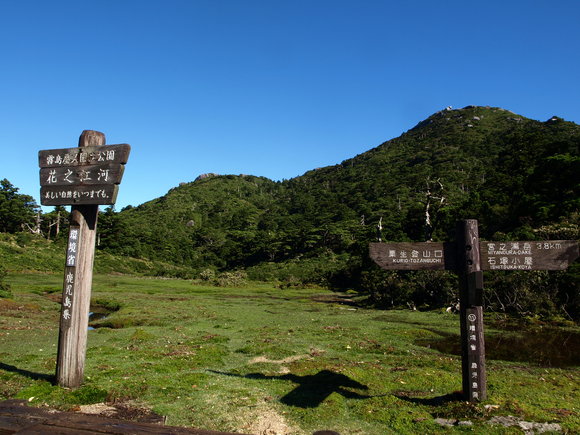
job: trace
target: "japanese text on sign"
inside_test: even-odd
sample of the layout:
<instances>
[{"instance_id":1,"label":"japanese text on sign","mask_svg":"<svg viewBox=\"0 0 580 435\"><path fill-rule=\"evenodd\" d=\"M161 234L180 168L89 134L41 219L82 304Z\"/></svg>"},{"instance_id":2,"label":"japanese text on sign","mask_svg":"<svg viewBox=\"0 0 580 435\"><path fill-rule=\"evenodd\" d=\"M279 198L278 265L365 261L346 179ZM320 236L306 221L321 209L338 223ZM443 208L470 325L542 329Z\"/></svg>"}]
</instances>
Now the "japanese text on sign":
<instances>
[{"instance_id":1,"label":"japanese text on sign","mask_svg":"<svg viewBox=\"0 0 580 435\"><path fill-rule=\"evenodd\" d=\"M455 261L455 250L453 244L434 242L402 242L398 243L371 243L370 248L371 258L382 267L386 269L396 270L403 269L413 270L428 269L436 270L453 269Z\"/></svg>"},{"instance_id":2,"label":"japanese text on sign","mask_svg":"<svg viewBox=\"0 0 580 435\"><path fill-rule=\"evenodd\" d=\"M41 187L41 203L45 205L89 204L114 204L118 191L118 185L106 185L94 186L79 185L70 187L62 186L45 186Z\"/></svg>"},{"instance_id":3,"label":"japanese text on sign","mask_svg":"<svg viewBox=\"0 0 580 435\"><path fill-rule=\"evenodd\" d=\"M71 167L78 166L110 164L126 164L130 150L129 144L120 144L118 145L107 145L91 147L85 147L45 150L39 152L39 168L45 168Z\"/></svg>"},{"instance_id":4,"label":"japanese text on sign","mask_svg":"<svg viewBox=\"0 0 580 435\"><path fill-rule=\"evenodd\" d=\"M556 240L554 241L525 241L503 242L481 242L481 250L482 262L481 266L483 270L561 270L566 268L578 255L578 244L574 241Z\"/></svg>"},{"instance_id":5,"label":"japanese text on sign","mask_svg":"<svg viewBox=\"0 0 580 435\"><path fill-rule=\"evenodd\" d=\"M66 262L66 266L71 267L76 266L76 262L78 249L78 244L79 228L70 228L69 239L67 250Z\"/></svg>"}]
</instances>

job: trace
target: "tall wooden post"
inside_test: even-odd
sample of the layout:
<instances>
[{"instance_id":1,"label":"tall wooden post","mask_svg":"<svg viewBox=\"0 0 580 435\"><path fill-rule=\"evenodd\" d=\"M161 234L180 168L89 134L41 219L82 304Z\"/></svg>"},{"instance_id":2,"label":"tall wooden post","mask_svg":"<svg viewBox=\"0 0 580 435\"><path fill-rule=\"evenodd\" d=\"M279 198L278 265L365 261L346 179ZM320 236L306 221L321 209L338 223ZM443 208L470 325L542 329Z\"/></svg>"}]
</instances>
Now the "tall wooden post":
<instances>
[{"instance_id":1,"label":"tall wooden post","mask_svg":"<svg viewBox=\"0 0 580 435\"><path fill-rule=\"evenodd\" d=\"M73 205L71 211L69 239L67 250L62 301L56 373L57 384L64 387L72 388L80 386L83 381L86 349L92 278L98 211L98 205ZM89 130L84 130L79 139L79 147L96 146L101 146L105 144L105 135L100 132Z\"/></svg>"},{"instance_id":2,"label":"tall wooden post","mask_svg":"<svg viewBox=\"0 0 580 435\"><path fill-rule=\"evenodd\" d=\"M459 222L457 228L457 238L458 260L457 268L460 282L460 321L462 356L462 381L464 398L469 401L478 401L485 400L487 395L485 363L485 352L483 322L483 275L481 264L480 246L477 220L472 219Z\"/></svg>"}]
</instances>

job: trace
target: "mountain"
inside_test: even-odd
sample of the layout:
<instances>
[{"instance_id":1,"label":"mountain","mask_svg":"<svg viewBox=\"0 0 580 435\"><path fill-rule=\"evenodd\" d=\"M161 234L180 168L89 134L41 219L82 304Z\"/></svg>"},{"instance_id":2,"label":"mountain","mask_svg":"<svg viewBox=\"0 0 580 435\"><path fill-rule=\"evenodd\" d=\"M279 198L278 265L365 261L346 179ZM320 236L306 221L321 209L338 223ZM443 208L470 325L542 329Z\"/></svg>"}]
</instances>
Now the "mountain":
<instances>
[{"instance_id":1,"label":"mountain","mask_svg":"<svg viewBox=\"0 0 580 435\"><path fill-rule=\"evenodd\" d=\"M479 220L481 238L501 240L509 236L521 239L578 237L580 201L580 126L557 117L542 122L526 118L500 108L469 106L462 109L437 112L402 135L337 165L312 170L301 176L280 183L256 176L211 175L172 189L161 198L115 213L110 210L100 217L101 248L123 255L158 259L202 270L209 268L221 270L244 269L255 277L289 279L334 285L361 285L363 276L375 273L366 262L368 242L376 240L378 222L382 223L381 240L401 241L450 240L457 219L474 218Z\"/></svg>"}]
</instances>

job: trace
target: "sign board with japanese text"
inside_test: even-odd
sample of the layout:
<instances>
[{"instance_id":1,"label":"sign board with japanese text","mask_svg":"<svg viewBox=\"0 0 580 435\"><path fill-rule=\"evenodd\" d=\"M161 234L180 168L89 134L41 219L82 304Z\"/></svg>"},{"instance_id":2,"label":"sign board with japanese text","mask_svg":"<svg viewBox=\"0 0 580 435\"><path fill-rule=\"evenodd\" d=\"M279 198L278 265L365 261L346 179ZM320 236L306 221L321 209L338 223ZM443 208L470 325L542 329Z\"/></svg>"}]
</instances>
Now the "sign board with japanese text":
<instances>
[{"instance_id":1,"label":"sign board with japanese text","mask_svg":"<svg viewBox=\"0 0 580 435\"><path fill-rule=\"evenodd\" d=\"M378 265L387 270L455 270L455 265L456 249L454 243L437 243L439 242L409 243L402 242L400 243L370 243L370 256Z\"/></svg>"},{"instance_id":2,"label":"sign board with japanese text","mask_svg":"<svg viewBox=\"0 0 580 435\"><path fill-rule=\"evenodd\" d=\"M130 153L130 145L126 144L120 144L116 145L107 145L69 148L48 150L39 151L39 168L45 168L70 167L107 163L126 164Z\"/></svg>"},{"instance_id":3,"label":"sign board with japanese text","mask_svg":"<svg viewBox=\"0 0 580 435\"><path fill-rule=\"evenodd\" d=\"M500 270L565 270L579 255L579 247L577 241L563 240L553 240L549 241L536 241L480 242L481 264L481 269L485 271ZM382 243L370 243L369 250L371 258L382 268L388 270L456 270L456 244L452 242L416 242Z\"/></svg>"},{"instance_id":4,"label":"sign board with japanese text","mask_svg":"<svg viewBox=\"0 0 580 435\"><path fill-rule=\"evenodd\" d=\"M120 144L46 150L40 151L39 156L41 195L41 205L110 205L115 203L119 185L123 176L124 166L128 159L131 147L127 144Z\"/></svg>"},{"instance_id":5,"label":"sign board with japanese text","mask_svg":"<svg viewBox=\"0 0 580 435\"><path fill-rule=\"evenodd\" d=\"M450 270L458 273L460 285L460 324L462 355L462 372L463 392L466 400L473 401L485 400L487 393L485 363L485 348L483 326L483 271L504 270L508 271L535 270L564 270L579 257L578 242L567 240L488 242L479 240L478 224L476 220L467 220L458 223L457 234L457 242L377 243L369 243L369 256L382 268L388 270Z\"/></svg>"},{"instance_id":6,"label":"sign board with japanese text","mask_svg":"<svg viewBox=\"0 0 580 435\"><path fill-rule=\"evenodd\" d=\"M579 250L577 241L563 240L546 241L481 242L480 247L482 263L481 265L483 270L565 270L579 255Z\"/></svg>"},{"instance_id":7,"label":"sign board with japanese text","mask_svg":"<svg viewBox=\"0 0 580 435\"><path fill-rule=\"evenodd\" d=\"M40 169L41 205L71 205L69 237L66 251L57 358L56 365L56 381L61 387L74 388L80 386L83 380L87 341L87 337L98 214L98 205L114 204L127 160L130 152L130 146L126 144L114 145L105 145L105 134L92 130L84 130L79 139L79 146L75 148L66 148L40 151L38 156Z\"/></svg>"},{"instance_id":8,"label":"sign board with japanese text","mask_svg":"<svg viewBox=\"0 0 580 435\"><path fill-rule=\"evenodd\" d=\"M118 192L118 185L86 186L84 185L68 186L41 187L41 203L44 205L68 205L72 204L79 205L111 205L115 203Z\"/></svg>"}]
</instances>

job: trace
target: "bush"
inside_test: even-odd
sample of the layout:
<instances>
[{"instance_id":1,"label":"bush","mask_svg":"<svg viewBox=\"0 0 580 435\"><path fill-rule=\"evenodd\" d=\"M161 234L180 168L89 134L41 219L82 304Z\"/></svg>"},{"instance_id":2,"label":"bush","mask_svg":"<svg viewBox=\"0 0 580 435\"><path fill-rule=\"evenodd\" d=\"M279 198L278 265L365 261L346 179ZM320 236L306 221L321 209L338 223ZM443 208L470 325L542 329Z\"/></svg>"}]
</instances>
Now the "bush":
<instances>
[{"instance_id":1,"label":"bush","mask_svg":"<svg viewBox=\"0 0 580 435\"><path fill-rule=\"evenodd\" d=\"M215 271L212 269L207 268L207 269L202 270L199 274L199 278L203 281L207 282L212 281L215 279Z\"/></svg>"},{"instance_id":2,"label":"bush","mask_svg":"<svg viewBox=\"0 0 580 435\"><path fill-rule=\"evenodd\" d=\"M239 271L225 272L221 273L216 280L216 285L222 287L237 287L241 286L245 284L247 279L247 273L242 270L237 270Z\"/></svg>"}]
</instances>

